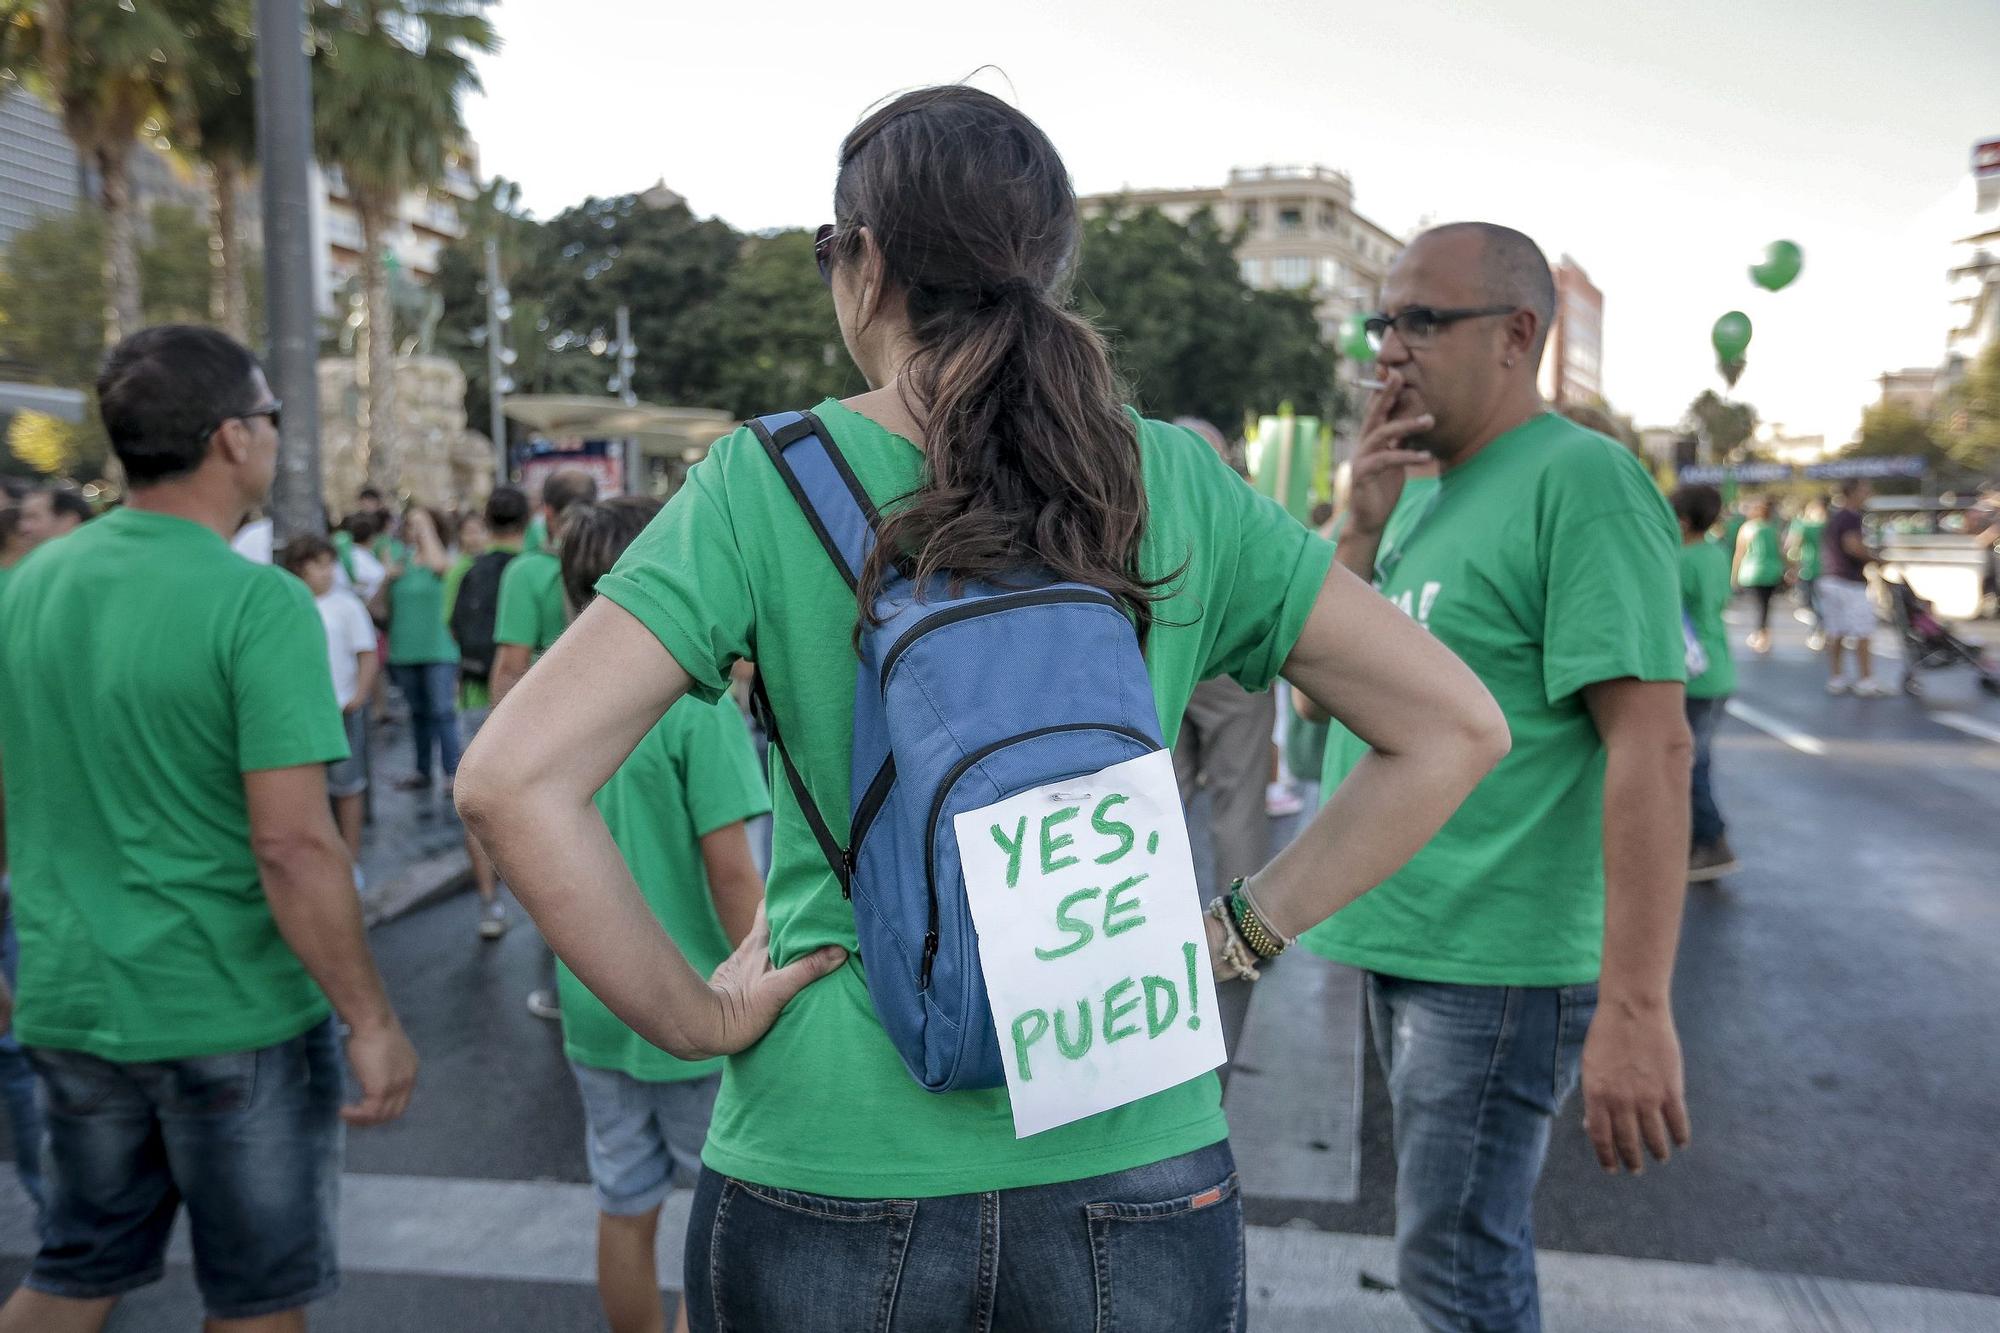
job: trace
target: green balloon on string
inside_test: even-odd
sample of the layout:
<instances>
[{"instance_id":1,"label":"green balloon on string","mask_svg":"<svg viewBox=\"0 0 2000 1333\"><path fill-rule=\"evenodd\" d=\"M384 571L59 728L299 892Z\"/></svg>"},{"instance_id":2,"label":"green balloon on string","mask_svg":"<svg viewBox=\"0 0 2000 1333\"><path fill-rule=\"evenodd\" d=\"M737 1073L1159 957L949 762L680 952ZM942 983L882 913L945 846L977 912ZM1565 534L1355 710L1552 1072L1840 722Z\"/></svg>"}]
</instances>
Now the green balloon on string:
<instances>
[{"instance_id":1,"label":"green balloon on string","mask_svg":"<svg viewBox=\"0 0 2000 1333\"><path fill-rule=\"evenodd\" d=\"M1358 362L1373 362L1376 358L1376 350L1368 335L1366 327L1367 316L1355 312L1344 317L1340 324L1336 341L1336 345L1341 355Z\"/></svg>"},{"instance_id":2,"label":"green balloon on string","mask_svg":"<svg viewBox=\"0 0 2000 1333\"><path fill-rule=\"evenodd\" d=\"M1803 263L1802 249L1795 243L1788 240L1773 241L1766 249L1764 260L1749 269L1753 281L1768 291L1776 292L1787 286L1799 276Z\"/></svg>"},{"instance_id":3,"label":"green balloon on string","mask_svg":"<svg viewBox=\"0 0 2000 1333\"><path fill-rule=\"evenodd\" d=\"M1712 345L1723 363L1741 362L1752 337L1752 327L1749 317L1740 311L1731 311L1718 318L1713 327L1711 337Z\"/></svg>"}]
</instances>

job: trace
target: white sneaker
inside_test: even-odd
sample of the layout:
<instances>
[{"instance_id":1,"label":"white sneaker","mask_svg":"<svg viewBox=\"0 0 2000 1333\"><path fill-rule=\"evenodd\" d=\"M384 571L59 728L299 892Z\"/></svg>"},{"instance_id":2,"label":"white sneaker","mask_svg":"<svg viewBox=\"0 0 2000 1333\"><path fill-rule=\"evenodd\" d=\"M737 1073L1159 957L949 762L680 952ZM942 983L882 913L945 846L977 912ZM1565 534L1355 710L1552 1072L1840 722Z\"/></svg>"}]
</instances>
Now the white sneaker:
<instances>
[{"instance_id":1,"label":"white sneaker","mask_svg":"<svg viewBox=\"0 0 2000 1333\"><path fill-rule=\"evenodd\" d=\"M1839 696L1848 694L1852 685L1847 679L1832 679L1827 682L1826 691L1829 695Z\"/></svg>"},{"instance_id":2,"label":"white sneaker","mask_svg":"<svg viewBox=\"0 0 2000 1333\"><path fill-rule=\"evenodd\" d=\"M478 926L478 933L482 939L491 941L500 939L508 931L510 923L505 905L496 898L493 902L487 905Z\"/></svg>"},{"instance_id":3,"label":"white sneaker","mask_svg":"<svg viewBox=\"0 0 2000 1333\"><path fill-rule=\"evenodd\" d=\"M1807 645L1811 652L1818 653L1824 649L1826 641L1824 635L1820 631L1816 630L1808 636Z\"/></svg>"},{"instance_id":4,"label":"white sneaker","mask_svg":"<svg viewBox=\"0 0 2000 1333\"><path fill-rule=\"evenodd\" d=\"M1884 697L1889 693L1886 689L1870 677L1859 681L1853 687L1852 692L1854 696L1864 698L1879 698Z\"/></svg>"}]
</instances>

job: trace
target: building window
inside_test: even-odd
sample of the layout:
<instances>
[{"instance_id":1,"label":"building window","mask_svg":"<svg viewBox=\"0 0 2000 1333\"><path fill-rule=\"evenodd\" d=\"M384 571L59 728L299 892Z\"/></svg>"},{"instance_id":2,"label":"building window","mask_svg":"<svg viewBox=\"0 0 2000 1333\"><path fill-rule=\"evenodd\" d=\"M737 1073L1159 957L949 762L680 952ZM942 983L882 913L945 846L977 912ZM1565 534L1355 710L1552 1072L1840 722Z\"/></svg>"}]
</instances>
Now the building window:
<instances>
[{"instance_id":1,"label":"building window","mask_svg":"<svg viewBox=\"0 0 2000 1333\"><path fill-rule=\"evenodd\" d=\"M1282 233L1297 232L1304 229L1303 209L1298 207L1286 207L1278 210L1277 218L1278 230Z\"/></svg>"},{"instance_id":2,"label":"building window","mask_svg":"<svg viewBox=\"0 0 2000 1333\"><path fill-rule=\"evenodd\" d=\"M1273 261L1273 281L1276 286L1294 289L1306 288L1312 286L1314 265L1312 258L1301 256L1281 256Z\"/></svg>"},{"instance_id":3,"label":"building window","mask_svg":"<svg viewBox=\"0 0 2000 1333\"><path fill-rule=\"evenodd\" d=\"M1338 261L1331 258L1322 258L1319 262L1319 285L1331 291L1340 288L1343 284L1343 275L1341 266Z\"/></svg>"},{"instance_id":4,"label":"building window","mask_svg":"<svg viewBox=\"0 0 2000 1333\"><path fill-rule=\"evenodd\" d=\"M1319 210L1318 219L1318 226L1320 231L1327 234L1337 234L1339 227L1337 211L1330 207L1323 207Z\"/></svg>"},{"instance_id":5,"label":"building window","mask_svg":"<svg viewBox=\"0 0 2000 1333\"><path fill-rule=\"evenodd\" d=\"M1242 280L1251 287L1261 287L1263 282L1263 261L1258 259L1245 259L1240 262L1240 269Z\"/></svg>"},{"instance_id":6,"label":"building window","mask_svg":"<svg viewBox=\"0 0 2000 1333\"><path fill-rule=\"evenodd\" d=\"M1248 201L1241 204L1241 217L1244 224L1253 232L1260 227L1260 209L1258 203L1254 201Z\"/></svg>"}]
</instances>

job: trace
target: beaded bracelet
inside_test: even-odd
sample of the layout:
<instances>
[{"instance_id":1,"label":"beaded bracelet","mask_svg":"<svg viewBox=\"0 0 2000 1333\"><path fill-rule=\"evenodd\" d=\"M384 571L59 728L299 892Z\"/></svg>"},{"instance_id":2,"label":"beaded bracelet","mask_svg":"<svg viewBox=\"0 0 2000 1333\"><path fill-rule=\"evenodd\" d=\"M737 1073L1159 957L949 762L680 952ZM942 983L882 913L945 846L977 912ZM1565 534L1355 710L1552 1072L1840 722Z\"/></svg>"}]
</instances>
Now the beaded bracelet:
<instances>
[{"instance_id":1,"label":"beaded bracelet","mask_svg":"<svg viewBox=\"0 0 2000 1333\"><path fill-rule=\"evenodd\" d=\"M1260 961L1268 962L1281 954L1295 942L1275 929L1257 906L1250 894L1246 878L1240 877L1232 882L1228 895L1232 914L1241 935Z\"/></svg>"},{"instance_id":2,"label":"beaded bracelet","mask_svg":"<svg viewBox=\"0 0 2000 1333\"><path fill-rule=\"evenodd\" d=\"M1247 946L1238 930L1227 898L1219 895L1209 905L1205 914L1221 923L1226 935L1219 960L1231 969L1235 980L1257 981L1261 974L1253 962L1254 952Z\"/></svg>"}]
</instances>

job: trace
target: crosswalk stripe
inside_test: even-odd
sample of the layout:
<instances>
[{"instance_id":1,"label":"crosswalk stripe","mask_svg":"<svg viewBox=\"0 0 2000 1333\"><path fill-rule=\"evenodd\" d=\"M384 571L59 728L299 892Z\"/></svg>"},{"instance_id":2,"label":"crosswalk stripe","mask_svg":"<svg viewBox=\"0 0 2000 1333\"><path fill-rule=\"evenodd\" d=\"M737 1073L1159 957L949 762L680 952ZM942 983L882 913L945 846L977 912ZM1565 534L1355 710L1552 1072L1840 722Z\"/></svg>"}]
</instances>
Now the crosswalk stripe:
<instances>
[{"instance_id":1,"label":"crosswalk stripe","mask_svg":"<svg viewBox=\"0 0 2000 1333\"><path fill-rule=\"evenodd\" d=\"M1824 742L1759 709L1732 697L1726 704L1726 710L1729 715L1771 736L1801 753L1822 758L1828 751Z\"/></svg>"}]
</instances>

